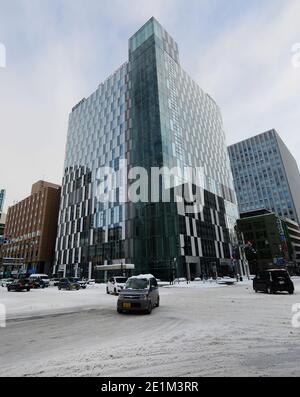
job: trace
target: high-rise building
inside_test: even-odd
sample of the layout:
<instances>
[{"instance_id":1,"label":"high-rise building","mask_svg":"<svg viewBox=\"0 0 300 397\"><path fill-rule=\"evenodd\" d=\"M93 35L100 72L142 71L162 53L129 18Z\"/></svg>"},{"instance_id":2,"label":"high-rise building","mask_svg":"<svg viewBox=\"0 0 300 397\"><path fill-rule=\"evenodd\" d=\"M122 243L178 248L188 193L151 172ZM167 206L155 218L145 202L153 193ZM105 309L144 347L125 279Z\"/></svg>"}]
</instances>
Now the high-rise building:
<instances>
[{"instance_id":1,"label":"high-rise building","mask_svg":"<svg viewBox=\"0 0 300 397\"><path fill-rule=\"evenodd\" d=\"M3 210L5 195L5 191L6 190L2 189L0 191L0 235L1 237L4 233L4 230L6 215L2 212Z\"/></svg>"},{"instance_id":2,"label":"high-rise building","mask_svg":"<svg viewBox=\"0 0 300 397\"><path fill-rule=\"evenodd\" d=\"M52 274L52 269L54 260L55 244L60 196L60 186L44 181L39 181L32 186L31 195L13 206L9 207L6 219L4 235L6 242L2 248L3 266L5 274L22 272L27 273L43 273Z\"/></svg>"},{"instance_id":3,"label":"high-rise building","mask_svg":"<svg viewBox=\"0 0 300 397\"><path fill-rule=\"evenodd\" d=\"M247 248L246 252L250 267L251 274L255 274L259 271L272 267L287 267L293 273L300 274L300 230L297 223L289 219L281 217L277 214L264 209L241 214L241 218L237 222L239 230L243 234Z\"/></svg>"},{"instance_id":4,"label":"high-rise building","mask_svg":"<svg viewBox=\"0 0 300 397\"><path fill-rule=\"evenodd\" d=\"M229 147L229 152L240 213L247 212L264 208L276 213L280 216L285 217L300 223L300 176L298 167L296 161L278 134L274 129L235 144Z\"/></svg>"},{"instance_id":5,"label":"high-rise building","mask_svg":"<svg viewBox=\"0 0 300 397\"><path fill-rule=\"evenodd\" d=\"M291 256L296 268L295 270L298 275L300 275L300 227L298 223L289 219L285 218L283 218L283 223L287 232L288 238L288 243L290 247Z\"/></svg>"},{"instance_id":6,"label":"high-rise building","mask_svg":"<svg viewBox=\"0 0 300 397\"><path fill-rule=\"evenodd\" d=\"M0 217L1 215L1 214L3 210L5 195L5 191L6 190L2 189L0 191Z\"/></svg>"},{"instance_id":7,"label":"high-rise building","mask_svg":"<svg viewBox=\"0 0 300 397\"><path fill-rule=\"evenodd\" d=\"M81 100L70 113L58 232L56 247L56 272L66 275L103 278L102 266L116 271L118 264L134 264L136 273L151 272L157 277L165 279L176 276L196 277L205 274L222 273L231 270L233 264L231 240L234 236L234 227L238 214L236 200L220 110L214 100L200 88L180 66L178 45L155 19L151 18L129 41L129 60L99 86L92 95ZM175 167L179 169L202 167L203 178L192 186L197 195L197 211L190 211L188 202L146 200L145 195L152 193L158 188L147 182L138 192L145 197L139 202L134 202L128 197L132 182L126 178L123 164L126 159L130 171L140 166L149 176L153 167L171 169ZM104 166L115 170L117 183L113 188L107 182L107 177L100 173ZM99 201L98 192L99 184L103 186L106 193L114 195L115 199L109 202ZM184 178L179 186L195 181ZM173 194L176 187L176 183L169 187Z\"/></svg>"},{"instance_id":8,"label":"high-rise building","mask_svg":"<svg viewBox=\"0 0 300 397\"><path fill-rule=\"evenodd\" d=\"M2 256L3 258L2 252L2 248L5 241L4 233L6 220L6 214L2 213L2 215L0 212L0 277L4 276L3 275L3 272L1 271L2 267Z\"/></svg>"},{"instance_id":9,"label":"high-rise building","mask_svg":"<svg viewBox=\"0 0 300 397\"><path fill-rule=\"evenodd\" d=\"M5 225L6 221L6 214L2 213L0 215L0 236L3 236L4 234Z\"/></svg>"}]
</instances>

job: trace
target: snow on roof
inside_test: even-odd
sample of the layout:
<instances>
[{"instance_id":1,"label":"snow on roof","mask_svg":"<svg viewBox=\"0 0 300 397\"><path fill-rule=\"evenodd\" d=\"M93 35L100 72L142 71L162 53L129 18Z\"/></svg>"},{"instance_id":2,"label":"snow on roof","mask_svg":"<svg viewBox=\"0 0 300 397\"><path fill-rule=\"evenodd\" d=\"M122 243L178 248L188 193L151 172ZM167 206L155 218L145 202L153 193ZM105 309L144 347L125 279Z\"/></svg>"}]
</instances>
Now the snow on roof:
<instances>
[{"instance_id":1,"label":"snow on roof","mask_svg":"<svg viewBox=\"0 0 300 397\"><path fill-rule=\"evenodd\" d=\"M151 274L142 274L140 275L131 277L131 278L140 279L147 279L156 278Z\"/></svg>"}]
</instances>

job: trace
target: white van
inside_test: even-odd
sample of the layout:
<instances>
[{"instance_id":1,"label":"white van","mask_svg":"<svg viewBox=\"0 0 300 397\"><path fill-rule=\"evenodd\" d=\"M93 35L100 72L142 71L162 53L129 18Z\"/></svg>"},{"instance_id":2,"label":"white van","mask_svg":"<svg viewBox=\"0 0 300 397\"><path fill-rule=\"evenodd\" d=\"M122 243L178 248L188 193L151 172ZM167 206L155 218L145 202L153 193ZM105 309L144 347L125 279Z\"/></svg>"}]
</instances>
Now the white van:
<instances>
[{"instance_id":1,"label":"white van","mask_svg":"<svg viewBox=\"0 0 300 397\"><path fill-rule=\"evenodd\" d=\"M107 294L109 294L118 295L120 292L125 286L127 279L127 277L119 276L114 276L116 277L112 277L108 280L106 290Z\"/></svg>"},{"instance_id":2,"label":"white van","mask_svg":"<svg viewBox=\"0 0 300 397\"><path fill-rule=\"evenodd\" d=\"M45 287L49 287L50 280L48 275L46 274L31 274L29 277L29 279L33 281L35 280L39 280L39 279L43 281L45 283Z\"/></svg>"}]
</instances>

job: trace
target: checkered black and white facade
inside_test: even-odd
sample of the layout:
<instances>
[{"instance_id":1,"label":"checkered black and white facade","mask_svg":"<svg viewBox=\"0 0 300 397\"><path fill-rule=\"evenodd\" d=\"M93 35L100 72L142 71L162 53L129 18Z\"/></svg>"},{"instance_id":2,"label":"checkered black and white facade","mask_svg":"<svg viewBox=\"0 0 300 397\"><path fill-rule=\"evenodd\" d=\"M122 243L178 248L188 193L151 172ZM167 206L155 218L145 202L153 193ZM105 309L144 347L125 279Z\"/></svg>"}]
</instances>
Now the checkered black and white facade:
<instances>
[{"instance_id":1,"label":"checkered black and white facade","mask_svg":"<svg viewBox=\"0 0 300 397\"><path fill-rule=\"evenodd\" d=\"M238 216L235 194L220 110L213 99L201 89L181 67L177 44L155 19L151 18L129 41L129 59L90 96L74 107L70 115L60 213L56 246L56 264L54 272L66 275L94 277L96 265L120 263L132 263L136 265L136 272L151 272L160 278L168 277L175 263L178 276L198 276L202 273L210 274L214 268L220 270L222 265L232 266L232 244L235 223ZM96 197L98 168L110 167L115 170L119 182L112 193L118 198L128 191L121 174L120 163L125 158L130 166L140 166L148 170L152 167L202 167L204 172L203 186L198 187L199 198L197 211L191 215L185 208L186 203L143 203L139 204L123 203L117 199L113 202L99 202Z\"/></svg>"}]
</instances>

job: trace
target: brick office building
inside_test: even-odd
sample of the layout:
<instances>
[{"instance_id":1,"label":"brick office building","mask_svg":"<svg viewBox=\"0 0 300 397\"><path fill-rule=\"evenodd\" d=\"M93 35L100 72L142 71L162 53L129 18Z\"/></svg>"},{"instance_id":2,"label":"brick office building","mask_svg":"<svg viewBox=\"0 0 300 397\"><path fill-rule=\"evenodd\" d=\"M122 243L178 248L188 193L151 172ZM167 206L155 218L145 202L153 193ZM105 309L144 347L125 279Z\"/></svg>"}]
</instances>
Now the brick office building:
<instances>
[{"instance_id":1,"label":"brick office building","mask_svg":"<svg viewBox=\"0 0 300 397\"><path fill-rule=\"evenodd\" d=\"M15 273L19 272L36 273L51 273L53 264L60 197L60 186L58 185L43 181L39 181L32 186L31 195L8 209L5 230L5 237L7 241L3 248L3 269L5 273Z\"/></svg>"}]
</instances>

